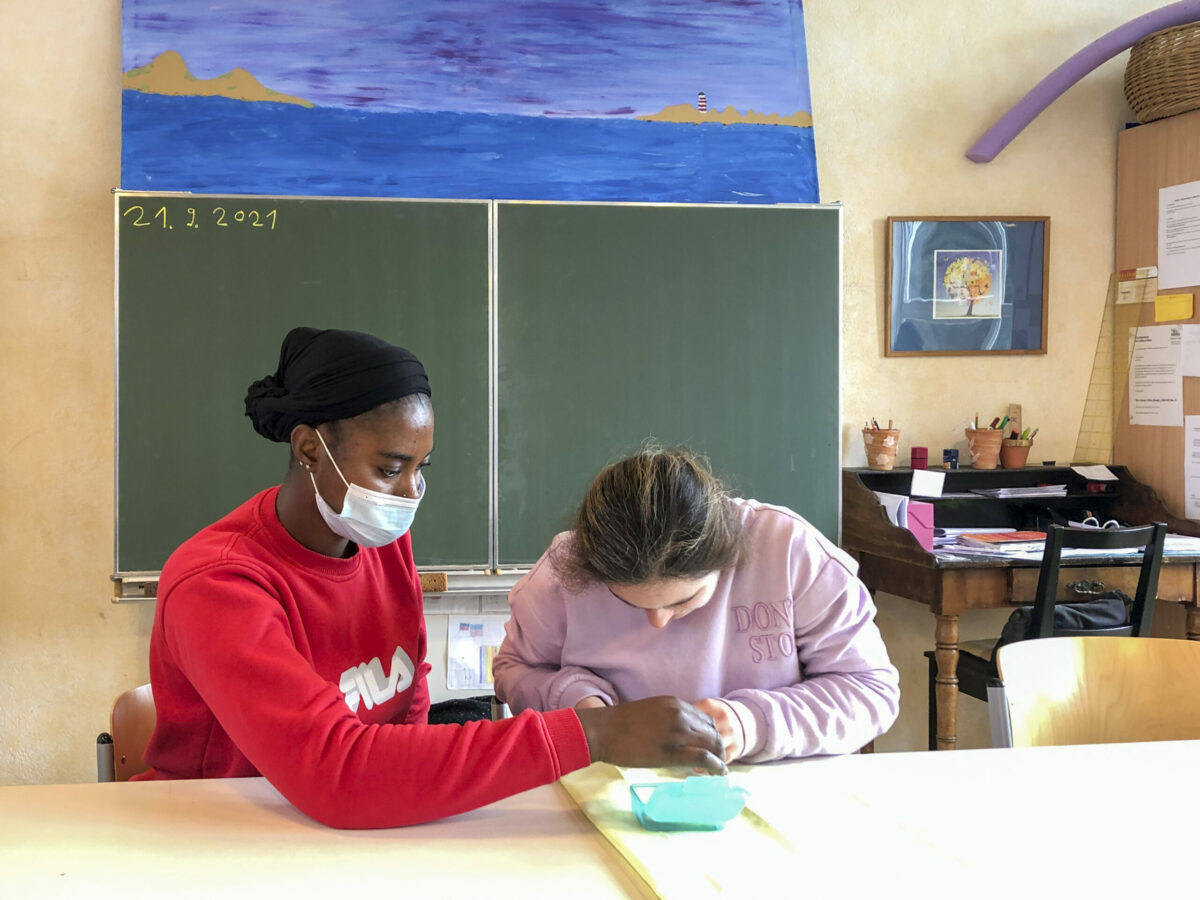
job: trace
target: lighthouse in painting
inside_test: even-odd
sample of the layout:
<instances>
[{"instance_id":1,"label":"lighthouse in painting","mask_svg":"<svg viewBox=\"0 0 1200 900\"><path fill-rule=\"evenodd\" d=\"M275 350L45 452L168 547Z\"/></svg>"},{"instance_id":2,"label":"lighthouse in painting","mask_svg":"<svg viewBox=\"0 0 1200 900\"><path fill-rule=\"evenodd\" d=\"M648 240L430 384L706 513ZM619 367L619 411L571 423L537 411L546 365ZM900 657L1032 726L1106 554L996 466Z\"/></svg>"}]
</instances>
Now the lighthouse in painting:
<instances>
[{"instance_id":1,"label":"lighthouse in painting","mask_svg":"<svg viewBox=\"0 0 1200 900\"><path fill-rule=\"evenodd\" d=\"M703 92L698 92L697 108L700 113L706 113L707 109L707 103L706 94Z\"/></svg>"}]
</instances>

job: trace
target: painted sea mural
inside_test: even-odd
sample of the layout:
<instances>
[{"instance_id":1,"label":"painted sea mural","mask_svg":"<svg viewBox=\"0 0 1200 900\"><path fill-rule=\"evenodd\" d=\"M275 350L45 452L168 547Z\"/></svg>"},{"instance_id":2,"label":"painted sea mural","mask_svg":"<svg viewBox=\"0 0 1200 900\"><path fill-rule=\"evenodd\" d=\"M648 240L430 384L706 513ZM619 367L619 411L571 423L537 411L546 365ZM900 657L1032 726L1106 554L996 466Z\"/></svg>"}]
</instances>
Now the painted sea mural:
<instances>
[{"instance_id":1,"label":"painted sea mural","mask_svg":"<svg viewBox=\"0 0 1200 900\"><path fill-rule=\"evenodd\" d=\"M801 0L575 0L571 3L511 0L123 0L122 189L133 190L331 196L741 203L818 202L818 187Z\"/></svg>"}]
</instances>

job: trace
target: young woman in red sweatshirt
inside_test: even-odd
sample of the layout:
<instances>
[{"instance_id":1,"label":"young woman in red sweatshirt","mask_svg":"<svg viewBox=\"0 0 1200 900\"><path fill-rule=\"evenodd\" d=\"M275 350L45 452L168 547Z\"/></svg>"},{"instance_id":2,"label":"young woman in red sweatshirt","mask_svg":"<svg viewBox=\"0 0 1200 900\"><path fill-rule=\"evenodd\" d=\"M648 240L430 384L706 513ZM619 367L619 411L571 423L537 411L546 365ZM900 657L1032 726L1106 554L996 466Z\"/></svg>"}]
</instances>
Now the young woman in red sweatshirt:
<instances>
[{"instance_id":1,"label":"young woman in red sweatshirt","mask_svg":"<svg viewBox=\"0 0 1200 900\"><path fill-rule=\"evenodd\" d=\"M260 435L290 445L291 457L284 483L258 494L181 545L163 567L150 649L150 670L158 720L145 755L148 779L264 776L296 807L321 823L346 828L393 827L453 815L545 783L598 759L629 766L675 765L723 772L722 743L711 718L676 698L663 697L598 709L527 712L507 721L428 726L426 641L421 592L408 529L426 490L422 471L433 450L433 412L425 370L411 353L365 333L297 327L285 337L277 372L250 385L245 411Z\"/></svg>"}]
</instances>

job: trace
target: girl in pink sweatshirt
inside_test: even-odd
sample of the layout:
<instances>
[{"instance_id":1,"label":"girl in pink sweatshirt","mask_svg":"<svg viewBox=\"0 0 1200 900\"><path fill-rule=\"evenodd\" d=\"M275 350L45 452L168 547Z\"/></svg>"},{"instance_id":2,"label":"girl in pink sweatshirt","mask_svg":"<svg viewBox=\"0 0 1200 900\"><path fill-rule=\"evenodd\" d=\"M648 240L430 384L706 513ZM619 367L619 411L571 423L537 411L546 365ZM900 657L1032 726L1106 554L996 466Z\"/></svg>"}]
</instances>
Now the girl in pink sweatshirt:
<instances>
[{"instance_id":1,"label":"girl in pink sweatshirt","mask_svg":"<svg viewBox=\"0 0 1200 900\"><path fill-rule=\"evenodd\" d=\"M649 448L600 472L585 497L571 532L561 534L510 595L511 618L493 668L497 695L515 711L608 706L661 694L676 695L712 716L723 739L727 761L758 762L781 758L853 752L886 731L898 714L899 682L876 625L874 604L851 559L794 512L782 507L729 497L702 460L687 451Z\"/></svg>"}]
</instances>

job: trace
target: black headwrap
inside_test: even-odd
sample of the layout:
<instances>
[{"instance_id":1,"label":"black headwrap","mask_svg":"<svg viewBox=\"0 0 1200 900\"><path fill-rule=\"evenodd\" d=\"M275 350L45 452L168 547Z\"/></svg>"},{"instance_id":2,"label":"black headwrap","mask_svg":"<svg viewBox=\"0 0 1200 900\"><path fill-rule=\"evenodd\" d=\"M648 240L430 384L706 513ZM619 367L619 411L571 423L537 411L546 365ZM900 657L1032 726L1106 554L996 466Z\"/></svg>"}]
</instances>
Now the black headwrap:
<instances>
[{"instance_id":1,"label":"black headwrap","mask_svg":"<svg viewBox=\"0 0 1200 900\"><path fill-rule=\"evenodd\" d=\"M277 371L251 384L244 402L246 413L258 433L276 442L287 442L296 425L315 425L356 416L387 402L415 393L432 394L424 368L412 353L368 334L353 331L296 327L284 338Z\"/></svg>"}]
</instances>

